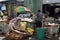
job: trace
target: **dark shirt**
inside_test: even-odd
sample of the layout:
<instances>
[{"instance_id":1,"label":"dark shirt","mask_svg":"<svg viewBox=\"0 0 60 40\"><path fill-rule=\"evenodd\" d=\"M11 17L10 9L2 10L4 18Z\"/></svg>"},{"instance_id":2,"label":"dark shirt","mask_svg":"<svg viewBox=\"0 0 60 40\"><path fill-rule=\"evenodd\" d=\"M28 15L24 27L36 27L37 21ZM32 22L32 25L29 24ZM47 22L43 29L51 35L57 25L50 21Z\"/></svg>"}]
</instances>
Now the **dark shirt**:
<instances>
[{"instance_id":1,"label":"dark shirt","mask_svg":"<svg viewBox=\"0 0 60 40\"><path fill-rule=\"evenodd\" d=\"M42 14L43 13L39 12L37 14L37 19L35 20L39 21L42 21Z\"/></svg>"}]
</instances>

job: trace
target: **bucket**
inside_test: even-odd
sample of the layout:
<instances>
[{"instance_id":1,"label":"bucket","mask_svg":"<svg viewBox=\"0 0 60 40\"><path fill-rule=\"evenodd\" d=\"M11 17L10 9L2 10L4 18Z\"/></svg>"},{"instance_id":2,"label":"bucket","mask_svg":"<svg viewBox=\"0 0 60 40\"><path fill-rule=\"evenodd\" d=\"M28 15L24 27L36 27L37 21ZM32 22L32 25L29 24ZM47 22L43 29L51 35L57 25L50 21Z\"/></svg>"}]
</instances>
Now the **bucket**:
<instances>
[{"instance_id":1,"label":"bucket","mask_svg":"<svg viewBox=\"0 0 60 40\"><path fill-rule=\"evenodd\" d=\"M45 28L37 28L36 31L36 38L39 40L44 40L45 34Z\"/></svg>"}]
</instances>

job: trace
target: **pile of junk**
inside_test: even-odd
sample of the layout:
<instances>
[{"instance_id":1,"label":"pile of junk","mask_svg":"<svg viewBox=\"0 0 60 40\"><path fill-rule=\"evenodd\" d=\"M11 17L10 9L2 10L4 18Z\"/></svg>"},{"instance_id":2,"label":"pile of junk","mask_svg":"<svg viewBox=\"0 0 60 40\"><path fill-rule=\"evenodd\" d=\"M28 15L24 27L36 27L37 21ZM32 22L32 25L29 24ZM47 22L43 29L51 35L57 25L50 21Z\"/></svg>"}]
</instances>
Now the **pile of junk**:
<instances>
[{"instance_id":1,"label":"pile of junk","mask_svg":"<svg viewBox=\"0 0 60 40\"><path fill-rule=\"evenodd\" d=\"M9 27L9 30L6 32L6 38L7 38L7 40L21 40L25 38L32 36L34 32L34 25L33 25L33 20L29 18L21 18L21 17L17 17L11 20L10 21L8 26ZM25 11L31 11L28 9L24 7L18 7L15 9L18 12L18 9L20 9L20 11L19 11L20 13ZM18 9L17 8L18 8ZM25 8L25 9L24 8ZM24 9L24 10L23 9ZM25 9L26 9L26 10Z\"/></svg>"}]
</instances>

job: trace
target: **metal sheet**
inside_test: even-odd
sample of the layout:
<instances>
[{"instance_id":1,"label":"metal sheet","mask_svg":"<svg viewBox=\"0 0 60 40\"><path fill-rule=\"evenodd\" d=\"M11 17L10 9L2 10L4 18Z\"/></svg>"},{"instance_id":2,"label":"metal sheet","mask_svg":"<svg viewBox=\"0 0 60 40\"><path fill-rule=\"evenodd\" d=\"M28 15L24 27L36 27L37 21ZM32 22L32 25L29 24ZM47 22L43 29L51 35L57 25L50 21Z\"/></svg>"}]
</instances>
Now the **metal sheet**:
<instances>
[{"instance_id":1,"label":"metal sheet","mask_svg":"<svg viewBox=\"0 0 60 40\"><path fill-rule=\"evenodd\" d=\"M6 0L0 0L0 2L4 1L8 1Z\"/></svg>"},{"instance_id":2,"label":"metal sheet","mask_svg":"<svg viewBox=\"0 0 60 40\"><path fill-rule=\"evenodd\" d=\"M54 3L60 3L60 0L43 0L43 4L47 4Z\"/></svg>"}]
</instances>

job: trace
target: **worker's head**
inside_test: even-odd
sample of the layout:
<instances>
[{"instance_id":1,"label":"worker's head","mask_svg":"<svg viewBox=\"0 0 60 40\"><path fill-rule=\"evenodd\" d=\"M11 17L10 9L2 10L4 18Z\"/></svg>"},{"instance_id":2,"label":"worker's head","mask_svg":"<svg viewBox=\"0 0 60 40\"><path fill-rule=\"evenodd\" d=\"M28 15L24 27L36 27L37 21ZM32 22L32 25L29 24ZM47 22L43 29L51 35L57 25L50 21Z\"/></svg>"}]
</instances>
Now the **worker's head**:
<instances>
[{"instance_id":1,"label":"worker's head","mask_svg":"<svg viewBox=\"0 0 60 40\"><path fill-rule=\"evenodd\" d=\"M30 17L34 16L32 15L31 13Z\"/></svg>"},{"instance_id":2,"label":"worker's head","mask_svg":"<svg viewBox=\"0 0 60 40\"><path fill-rule=\"evenodd\" d=\"M21 14L19 13L17 13L17 16Z\"/></svg>"},{"instance_id":3,"label":"worker's head","mask_svg":"<svg viewBox=\"0 0 60 40\"><path fill-rule=\"evenodd\" d=\"M41 10L38 10L38 12L41 12Z\"/></svg>"}]
</instances>

